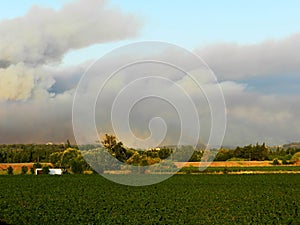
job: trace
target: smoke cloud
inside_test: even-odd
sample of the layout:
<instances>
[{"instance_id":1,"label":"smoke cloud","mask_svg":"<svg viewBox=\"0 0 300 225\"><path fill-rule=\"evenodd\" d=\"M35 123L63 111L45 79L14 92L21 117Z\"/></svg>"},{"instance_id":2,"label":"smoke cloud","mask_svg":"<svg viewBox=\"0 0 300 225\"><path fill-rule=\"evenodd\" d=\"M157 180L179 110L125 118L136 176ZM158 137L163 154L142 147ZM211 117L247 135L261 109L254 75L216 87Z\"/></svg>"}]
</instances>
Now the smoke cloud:
<instances>
[{"instance_id":1,"label":"smoke cloud","mask_svg":"<svg viewBox=\"0 0 300 225\"><path fill-rule=\"evenodd\" d=\"M0 21L0 61L2 65L13 64L21 62L32 65L59 62L62 58L64 54L70 50L78 49L89 46L93 44L121 40L127 38L136 36L141 24L135 17L129 14L125 14L116 9L111 9L107 8L104 0L90 0L88 1L81 0L70 2L57 11L50 8L43 8L39 6L33 6L26 15L15 19Z\"/></svg>"},{"instance_id":2,"label":"smoke cloud","mask_svg":"<svg viewBox=\"0 0 300 225\"><path fill-rule=\"evenodd\" d=\"M295 80L299 79L300 71L300 54L297 50L300 46L300 34L297 33L280 40L268 40L260 43L245 45L240 45L236 43L226 43L216 44L197 49L195 52L205 60L221 82L227 106L227 130L224 142L225 145L242 145L252 143L265 141L269 144L281 144L294 141L299 141L300 133L300 120L299 116L300 112L300 92L295 89L292 93L289 89L296 86Z\"/></svg>"},{"instance_id":3,"label":"smoke cloud","mask_svg":"<svg viewBox=\"0 0 300 225\"><path fill-rule=\"evenodd\" d=\"M300 69L300 52L296 50L300 48L300 34L298 33L280 40L268 40L261 43L245 45L240 45L236 43L226 43L216 44L197 49L196 53L200 55L213 70L218 77L223 80L238 80L251 77L274 75L280 74L281 75L288 74L299 75Z\"/></svg>"},{"instance_id":4,"label":"smoke cloud","mask_svg":"<svg viewBox=\"0 0 300 225\"><path fill-rule=\"evenodd\" d=\"M0 143L10 143L23 142L27 143L52 141L57 142L73 139L71 116L73 94L78 81L86 66L82 65L61 69L60 64L65 54L70 51L90 46L96 44L105 43L135 37L141 28L141 21L133 15L121 11L115 8L109 8L104 0L79 0L67 3L59 10L37 6L33 6L24 16L12 19L0 21L0 139Z\"/></svg>"},{"instance_id":5,"label":"smoke cloud","mask_svg":"<svg viewBox=\"0 0 300 225\"><path fill-rule=\"evenodd\" d=\"M70 2L58 10L36 6L32 7L24 16L13 19L0 21L0 143L14 143L61 142L67 139L73 140L72 119L72 102L76 86L88 63L61 69L60 64L65 54L70 51L101 43L126 39L136 36L141 27L139 19L130 14L124 13L117 9L108 8L103 0L81 0ZM240 145L265 141L269 144L280 144L291 141L298 141L300 136L300 115L299 93L292 94L273 91L267 94L252 88L247 79L254 78L258 81L263 77L265 82L276 75L278 82L284 81L287 86L296 84L292 81L284 78L294 76L299 77L300 69L300 34L298 33L280 40L268 40L261 43L242 45L235 43L226 43L216 44L196 49L195 52L204 59L219 79L223 90L227 109L227 131L225 136L224 145ZM133 110L136 119L132 125L134 133L147 137L147 121L155 114L171 119L177 116L175 112L171 116L163 110L162 103L146 101L147 108L142 105L137 105ZM104 108L112 102L112 93L116 93L125 82L122 78L111 83L103 102L98 106L97 117L107 120L101 116ZM191 91L196 87L186 79L178 79L177 74L170 74L171 78ZM178 93L170 87L166 87L164 91L170 93L179 99ZM110 131L110 126L103 123L99 128L103 131ZM133 94L145 91L135 87ZM210 127L209 122L203 121L201 126ZM114 59L113 63L120 63L121 57ZM103 74L103 67L94 72ZM176 54L169 52L165 52L171 58ZM153 84L149 82L149 90L153 89ZM172 126L171 121L170 131L176 130ZM171 138L179 135L170 133ZM196 107L202 107L200 100ZM195 98L199 97L195 91Z\"/></svg>"}]
</instances>

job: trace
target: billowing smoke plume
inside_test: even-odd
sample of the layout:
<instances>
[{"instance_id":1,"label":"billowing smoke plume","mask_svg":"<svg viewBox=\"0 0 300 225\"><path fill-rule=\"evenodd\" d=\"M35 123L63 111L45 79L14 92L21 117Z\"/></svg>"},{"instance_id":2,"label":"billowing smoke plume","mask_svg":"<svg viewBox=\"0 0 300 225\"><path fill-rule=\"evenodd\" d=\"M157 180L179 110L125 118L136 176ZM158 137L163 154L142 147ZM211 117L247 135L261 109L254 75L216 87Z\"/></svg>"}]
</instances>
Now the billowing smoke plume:
<instances>
[{"instance_id":1,"label":"billowing smoke plume","mask_svg":"<svg viewBox=\"0 0 300 225\"><path fill-rule=\"evenodd\" d=\"M62 7L59 11L49 8L44 8L37 6L33 6L26 15L15 19L0 21L0 100L25 100L31 97L38 97L45 92L55 83L42 67L48 64L59 63L64 55L70 50L82 48L93 44L119 40L136 35L140 24L132 15L122 13L119 10L106 8L105 1L99 0L94 0L86 1L80 0L68 4Z\"/></svg>"},{"instance_id":2,"label":"billowing smoke plume","mask_svg":"<svg viewBox=\"0 0 300 225\"><path fill-rule=\"evenodd\" d=\"M6 68L0 68L0 100L26 100L32 97L38 98L47 97L51 95L47 91L55 82L53 78L44 70L41 68L34 68L26 66L24 63L19 63L15 65L13 64Z\"/></svg>"},{"instance_id":3,"label":"billowing smoke plume","mask_svg":"<svg viewBox=\"0 0 300 225\"><path fill-rule=\"evenodd\" d=\"M71 119L72 98L77 82L82 74L84 65L71 68L58 69L65 54L72 50L83 48L91 45L135 37L141 27L141 23L135 16L107 6L104 0L80 0L71 1L58 10L37 6L33 6L25 15L18 18L0 21L0 139L0 143L62 141L73 137Z\"/></svg>"},{"instance_id":4,"label":"billowing smoke plume","mask_svg":"<svg viewBox=\"0 0 300 225\"><path fill-rule=\"evenodd\" d=\"M263 76L279 74L282 75L294 74L299 74L300 70L300 52L297 50L300 49L300 32L280 40L268 40L261 43L245 45L241 45L236 43L224 43L211 45L197 50L196 51L208 64L214 71L218 77L223 80L232 79L240 79L258 76Z\"/></svg>"},{"instance_id":5,"label":"billowing smoke plume","mask_svg":"<svg viewBox=\"0 0 300 225\"><path fill-rule=\"evenodd\" d=\"M5 20L0 23L0 61L2 65L13 64L20 62L33 65L60 61L63 55L70 50L82 48L93 44L119 40L126 38L135 36L141 24L131 15L125 14L115 9L108 9L103 0L80 0L67 4L58 11L50 8L44 8L37 6L32 7L26 15L22 17L10 20Z\"/></svg>"},{"instance_id":6,"label":"billowing smoke plume","mask_svg":"<svg viewBox=\"0 0 300 225\"><path fill-rule=\"evenodd\" d=\"M254 44L242 45L235 43L226 43L216 44L197 49L196 53L200 55L208 64L215 73L219 80L224 81L222 84L226 102L228 117L227 129L224 144L235 145L241 145L245 144L265 141L270 144L280 144L295 141L299 141L300 135L300 107L299 103L300 99L300 85L299 81L300 73L300 53L298 50L300 47L300 34L297 33L279 40L269 40L259 43Z\"/></svg>"}]
</instances>

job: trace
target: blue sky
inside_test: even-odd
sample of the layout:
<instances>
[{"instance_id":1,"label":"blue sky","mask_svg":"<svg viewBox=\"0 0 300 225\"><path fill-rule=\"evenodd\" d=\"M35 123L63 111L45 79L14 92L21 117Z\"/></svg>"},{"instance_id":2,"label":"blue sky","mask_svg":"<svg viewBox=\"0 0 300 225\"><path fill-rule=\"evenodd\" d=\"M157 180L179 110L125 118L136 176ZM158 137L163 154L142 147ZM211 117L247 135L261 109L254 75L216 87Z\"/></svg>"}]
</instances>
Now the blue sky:
<instances>
[{"instance_id":1,"label":"blue sky","mask_svg":"<svg viewBox=\"0 0 300 225\"><path fill-rule=\"evenodd\" d=\"M271 144L277 144L300 140L300 50L300 1L267 0L241 1L230 0L226 1L203 1L189 0L159 1L109 0L103 5L101 0L47 0L7 1L1 0L0 12L0 143L64 141L72 136L72 102L76 86L88 63L123 45L134 42L154 40L169 42L180 46L200 56L216 74L224 93L228 115L227 129L224 141L224 145L240 145L265 141ZM50 127L46 131L41 127ZM43 8L33 8L37 5Z\"/></svg>"}]
</instances>

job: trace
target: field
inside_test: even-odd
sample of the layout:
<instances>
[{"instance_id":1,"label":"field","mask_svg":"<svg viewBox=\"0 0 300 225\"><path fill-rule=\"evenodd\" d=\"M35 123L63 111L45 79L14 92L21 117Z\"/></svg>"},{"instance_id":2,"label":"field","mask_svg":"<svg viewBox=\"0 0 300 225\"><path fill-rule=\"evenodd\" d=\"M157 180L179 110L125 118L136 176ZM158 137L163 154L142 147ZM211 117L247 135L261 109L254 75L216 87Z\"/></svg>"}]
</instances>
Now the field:
<instances>
[{"instance_id":1,"label":"field","mask_svg":"<svg viewBox=\"0 0 300 225\"><path fill-rule=\"evenodd\" d=\"M244 171L251 171L255 173L261 173L259 172L268 173L270 172L275 173L286 173L291 172L296 173L300 173L300 162L294 164L288 165L283 165L277 166L271 165L272 161L228 161L224 162L213 162L208 165L210 166L206 168L204 172L207 173L216 173L220 172L222 173L225 169L229 173L241 173ZM21 174L21 166L25 166L29 168L33 167L34 163L0 163L0 175L7 174L7 169L10 165L14 170L14 174ZM199 168L200 162L175 162L174 164L184 172L188 171L192 173L200 173ZM42 165L53 166L54 166L50 163L42 163Z\"/></svg>"},{"instance_id":2,"label":"field","mask_svg":"<svg viewBox=\"0 0 300 225\"><path fill-rule=\"evenodd\" d=\"M21 170L22 166L24 166L28 167L29 170L32 166L33 168L34 163L0 163L0 175L3 174L7 174L7 169L10 165L13 168L14 172L14 174L21 174ZM50 167L51 163L42 163L43 167L45 165L49 165Z\"/></svg>"},{"instance_id":3,"label":"field","mask_svg":"<svg viewBox=\"0 0 300 225\"><path fill-rule=\"evenodd\" d=\"M59 177L43 175L39 176L24 175L8 176L0 176L0 223L15 224L300 224L300 176L296 174L272 174L250 175L216 175L203 174L199 175L176 175L164 182L154 185L142 187L134 187L119 185L106 180L99 175L66 175Z\"/></svg>"}]
</instances>

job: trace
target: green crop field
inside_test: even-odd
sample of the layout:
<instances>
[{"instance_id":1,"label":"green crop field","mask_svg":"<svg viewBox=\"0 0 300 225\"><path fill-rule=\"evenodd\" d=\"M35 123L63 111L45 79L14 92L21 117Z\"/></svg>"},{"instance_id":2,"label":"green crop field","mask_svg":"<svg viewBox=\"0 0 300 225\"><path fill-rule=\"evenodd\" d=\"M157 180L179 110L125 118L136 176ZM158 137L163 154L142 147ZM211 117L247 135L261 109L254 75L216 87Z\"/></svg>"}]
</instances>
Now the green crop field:
<instances>
[{"instance_id":1,"label":"green crop field","mask_svg":"<svg viewBox=\"0 0 300 225\"><path fill-rule=\"evenodd\" d=\"M300 224L300 176L295 174L235 175L214 175L202 174L200 175L176 175L165 181L155 185L140 187L125 186L113 183L103 178L99 175L67 175L59 177L43 175L39 176L24 175L8 176L0 176L0 224L130 224Z\"/></svg>"}]
</instances>

